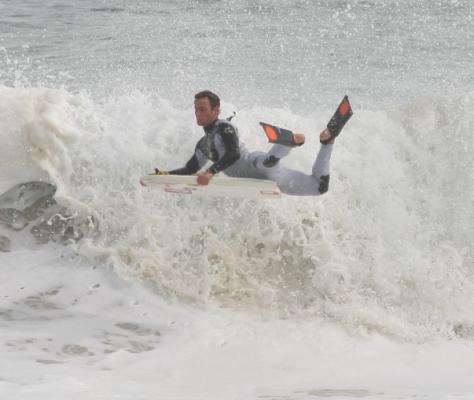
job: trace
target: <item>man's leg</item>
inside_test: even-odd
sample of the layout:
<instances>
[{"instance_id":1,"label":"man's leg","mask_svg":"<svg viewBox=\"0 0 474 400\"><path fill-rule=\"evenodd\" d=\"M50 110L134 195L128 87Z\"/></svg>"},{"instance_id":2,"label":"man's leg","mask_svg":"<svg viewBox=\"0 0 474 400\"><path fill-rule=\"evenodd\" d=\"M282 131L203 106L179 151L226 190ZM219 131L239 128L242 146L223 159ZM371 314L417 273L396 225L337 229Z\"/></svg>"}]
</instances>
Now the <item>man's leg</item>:
<instances>
[{"instance_id":1,"label":"man's leg","mask_svg":"<svg viewBox=\"0 0 474 400\"><path fill-rule=\"evenodd\" d=\"M330 144L322 144L312 168L312 174L308 175L298 171L290 169L277 165L272 168L266 168L266 174L268 178L276 182L282 192L290 195L311 196L319 195L328 192L330 171L330 162L334 141L333 139ZM325 129L320 136L320 140L325 140L330 135Z\"/></svg>"},{"instance_id":2,"label":"man's leg","mask_svg":"<svg viewBox=\"0 0 474 400\"><path fill-rule=\"evenodd\" d=\"M289 154L293 147L285 145L279 144L274 144L271 149L267 152L263 158L259 159L259 167L271 168L278 164L278 162ZM292 135L294 142L300 145L304 144L305 140L304 134L296 133Z\"/></svg>"}]
</instances>

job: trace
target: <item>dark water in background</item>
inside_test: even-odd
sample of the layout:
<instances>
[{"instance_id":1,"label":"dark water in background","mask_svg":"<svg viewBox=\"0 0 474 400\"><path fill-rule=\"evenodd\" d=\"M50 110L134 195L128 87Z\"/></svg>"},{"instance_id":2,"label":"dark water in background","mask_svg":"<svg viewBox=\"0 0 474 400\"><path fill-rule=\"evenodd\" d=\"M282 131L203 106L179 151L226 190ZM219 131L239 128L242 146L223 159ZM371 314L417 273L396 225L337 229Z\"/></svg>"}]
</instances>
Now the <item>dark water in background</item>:
<instances>
[{"instance_id":1,"label":"dark water in background","mask_svg":"<svg viewBox=\"0 0 474 400\"><path fill-rule=\"evenodd\" d=\"M121 93L136 89L163 97L182 107L188 106L192 93L203 88L212 88L226 100L239 107L257 105L288 108L311 113L317 106L336 103L346 92L361 106L376 108L381 104L399 103L420 96L464 94L473 90L474 74L474 45L473 2L469 0L453 1L376 1L243 1L120 1L28 1L18 2L1 0L0 9L0 82L55 87L63 86L74 91L86 90L99 98L114 91Z\"/></svg>"}]
</instances>

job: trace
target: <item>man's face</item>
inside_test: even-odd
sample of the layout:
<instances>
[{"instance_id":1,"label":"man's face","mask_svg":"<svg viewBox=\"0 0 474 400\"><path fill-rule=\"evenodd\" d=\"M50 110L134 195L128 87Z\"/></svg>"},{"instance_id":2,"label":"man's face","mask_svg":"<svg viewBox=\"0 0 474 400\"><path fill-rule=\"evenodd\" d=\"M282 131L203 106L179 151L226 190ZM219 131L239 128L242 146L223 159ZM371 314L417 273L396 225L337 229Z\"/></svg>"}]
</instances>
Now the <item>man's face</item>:
<instances>
[{"instance_id":1,"label":"man's face","mask_svg":"<svg viewBox=\"0 0 474 400\"><path fill-rule=\"evenodd\" d=\"M194 103L195 109L196 121L199 126L205 127L209 125L215 121L218 117L221 109L217 106L213 109L210 104L209 98L205 97L200 99L195 99Z\"/></svg>"}]
</instances>

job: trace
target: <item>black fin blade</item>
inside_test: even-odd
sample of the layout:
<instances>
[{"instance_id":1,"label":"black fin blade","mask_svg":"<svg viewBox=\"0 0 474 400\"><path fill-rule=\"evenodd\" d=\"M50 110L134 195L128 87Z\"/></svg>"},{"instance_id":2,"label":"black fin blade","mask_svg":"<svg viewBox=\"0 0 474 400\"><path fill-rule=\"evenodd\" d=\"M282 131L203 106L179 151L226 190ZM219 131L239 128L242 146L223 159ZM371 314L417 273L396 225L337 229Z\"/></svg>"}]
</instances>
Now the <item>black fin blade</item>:
<instances>
[{"instance_id":1,"label":"black fin blade","mask_svg":"<svg viewBox=\"0 0 474 400\"><path fill-rule=\"evenodd\" d=\"M294 140L293 132L292 131L262 122L260 124L264 130L265 133L270 143L274 143L283 145L293 147L298 145Z\"/></svg>"},{"instance_id":2,"label":"black fin blade","mask_svg":"<svg viewBox=\"0 0 474 400\"><path fill-rule=\"evenodd\" d=\"M332 137L333 138L337 137L346 123L350 119L353 114L351 106L347 94L341 102L338 107L336 111L332 117L327 125Z\"/></svg>"}]
</instances>

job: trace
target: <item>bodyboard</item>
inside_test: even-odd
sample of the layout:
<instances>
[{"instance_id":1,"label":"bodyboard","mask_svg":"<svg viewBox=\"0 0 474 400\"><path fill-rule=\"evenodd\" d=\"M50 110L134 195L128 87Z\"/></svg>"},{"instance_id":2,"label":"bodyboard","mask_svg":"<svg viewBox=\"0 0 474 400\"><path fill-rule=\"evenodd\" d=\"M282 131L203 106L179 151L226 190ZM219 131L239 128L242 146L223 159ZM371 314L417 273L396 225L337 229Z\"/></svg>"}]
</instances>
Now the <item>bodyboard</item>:
<instances>
[{"instance_id":1,"label":"bodyboard","mask_svg":"<svg viewBox=\"0 0 474 400\"><path fill-rule=\"evenodd\" d=\"M145 175L140 178L141 185L152 189L156 189L166 193L195 197L215 197L276 199L281 198L281 193L274 181L256 179L223 177L219 176L213 177L208 185L197 185L197 176L191 175Z\"/></svg>"}]
</instances>

